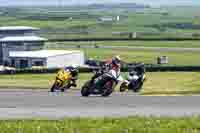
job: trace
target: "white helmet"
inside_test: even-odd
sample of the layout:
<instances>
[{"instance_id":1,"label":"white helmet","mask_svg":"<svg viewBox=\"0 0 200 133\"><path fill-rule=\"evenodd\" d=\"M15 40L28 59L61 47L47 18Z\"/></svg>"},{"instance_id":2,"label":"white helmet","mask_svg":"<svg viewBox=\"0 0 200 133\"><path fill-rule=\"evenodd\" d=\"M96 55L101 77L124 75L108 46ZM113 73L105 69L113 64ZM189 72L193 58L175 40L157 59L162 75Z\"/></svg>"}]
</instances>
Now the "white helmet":
<instances>
[{"instance_id":1,"label":"white helmet","mask_svg":"<svg viewBox=\"0 0 200 133\"><path fill-rule=\"evenodd\" d=\"M116 55L118 56L113 57L112 62L114 64L118 66L120 66L121 60L120 56Z\"/></svg>"},{"instance_id":2,"label":"white helmet","mask_svg":"<svg viewBox=\"0 0 200 133\"><path fill-rule=\"evenodd\" d=\"M71 67L76 68L79 66L75 64L72 64Z\"/></svg>"}]
</instances>

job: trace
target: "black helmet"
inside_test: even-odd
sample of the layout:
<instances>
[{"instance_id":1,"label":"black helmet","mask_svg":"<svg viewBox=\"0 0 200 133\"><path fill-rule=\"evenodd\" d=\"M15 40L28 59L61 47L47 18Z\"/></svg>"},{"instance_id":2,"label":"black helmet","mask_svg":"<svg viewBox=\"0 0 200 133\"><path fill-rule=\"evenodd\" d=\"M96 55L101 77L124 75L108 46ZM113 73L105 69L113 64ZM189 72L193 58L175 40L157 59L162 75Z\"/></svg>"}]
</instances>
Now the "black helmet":
<instances>
[{"instance_id":1,"label":"black helmet","mask_svg":"<svg viewBox=\"0 0 200 133\"><path fill-rule=\"evenodd\" d=\"M73 77L77 76L79 71L78 70L77 68L72 68L71 71L71 73Z\"/></svg>"},{"instance_id":2,"label":"black helmet","mask_svg":"<svg viewBox=\"0 0 200 133\"><path fill-rule=\"evenodd\" d=\"M137 73L134 71L130 71L129 74L131 76L135 75Z\"/></svg>"},{"instance_id":3,"label":"black helmet","mask_svg":"<svg viewBox=\"0 0 200 133\"><path fill-rule=\"evenodd\" d=\"M73 77L78 75L78 71L79 73L77 66L73 65L71 65L65 68L65 69L70 71Z\"/></svg>"}]
</instances>

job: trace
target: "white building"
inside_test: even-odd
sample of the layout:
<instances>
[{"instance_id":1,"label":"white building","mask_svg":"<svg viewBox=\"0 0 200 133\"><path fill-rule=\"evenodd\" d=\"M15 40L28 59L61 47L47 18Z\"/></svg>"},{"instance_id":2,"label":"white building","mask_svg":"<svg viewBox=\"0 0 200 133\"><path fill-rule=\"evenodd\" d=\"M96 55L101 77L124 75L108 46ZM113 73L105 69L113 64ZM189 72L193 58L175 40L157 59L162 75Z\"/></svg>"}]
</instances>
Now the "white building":
<instances>
[{"instance_id":1,"label":"white building","mask_svg":"<svg viewBox=\"0 0 200 133\"><path fill-rule=\"evenodd\" d=\"M114 16L103 16L105 17L100 17L98 20L101 22L109 22L120 21L120 16L112 17Z\"/></svg>"},{"instance_id":2,"label":"white building","mask_svg":"<svg viewBox=\"0 0 200 133\"><path fill-rule=\"evenodd\" d=\"M103 17L99 18L99 21L104 22L110 22L114 21L114 18L112 17Z\"/></svg>"},{"instance_id":3,"label":"white building","mask_svg":"<svg viewBox=\"0 0 200 133\"><path fill-rule=\"evenodd\" d=\"M6 65L4 64L10 65L11 63L11 61L9 57L9 52L12 51L26 51L35 50L39 50L43 49L44 43L47 39L39 37L36 33L40 30L37 28L25 26L7 26L5 27L0 27L0 66L1 64Z\"/></svg>"},{"instance_id":4,"label":"white building","mask_svg":"<svg viewBox=\"0 0 200 133\"><path fill-rule=\"evenodd\" d=\"M10 26L8 27L0 27L0 65L10 66L18 68L31 68L35 66L40 66L47 68L58 68L67 66L72 65L76 65L80 66L84 65L85 61L84 57L84 53L80 51L76 51L56 50L43 50L44 43L48 40L47 39L37 36L37 31L40 29L31 27L23 26Z\"/></svg>"},{"instance_id":5,"label":"white building","mask_svg":"<svg viewBox=\"0 0 200 133\"><path fill-rule=\"evenodd\" d=\"M84 65L85 61L84 54L82 51L75 51L57 50L41 50L37 51L11 51L9 54L10 60L11 58L12 65L16 67L17 68L30 68L36 66L42 66L46 68L59 68L71 65L75 65L80 66Z\"/></svg>"}]
</instances>

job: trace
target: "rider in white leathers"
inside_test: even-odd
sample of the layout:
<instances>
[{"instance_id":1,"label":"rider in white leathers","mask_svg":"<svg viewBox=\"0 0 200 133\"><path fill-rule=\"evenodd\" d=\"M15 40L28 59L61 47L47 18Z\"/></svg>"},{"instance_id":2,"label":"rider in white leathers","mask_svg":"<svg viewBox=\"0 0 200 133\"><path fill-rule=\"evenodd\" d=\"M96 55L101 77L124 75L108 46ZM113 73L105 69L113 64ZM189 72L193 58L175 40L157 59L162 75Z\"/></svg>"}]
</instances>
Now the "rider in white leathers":
<instances>
[{"instance_id":1,"label":"rider in white leathers","mask_svg":"<svg viewBox=\"0 0 200 133\"><path fill-rule=\"evenodd\" d=\"M110 60L106 61L106 65L109 67L108 70L108 74L113 76L116 80L121 81L123 81L123 78L120 73L121 73L121 69L120 71L121 67L121 60L119 56L116 56L114 57Z\"/></svg>"}]
</instances>

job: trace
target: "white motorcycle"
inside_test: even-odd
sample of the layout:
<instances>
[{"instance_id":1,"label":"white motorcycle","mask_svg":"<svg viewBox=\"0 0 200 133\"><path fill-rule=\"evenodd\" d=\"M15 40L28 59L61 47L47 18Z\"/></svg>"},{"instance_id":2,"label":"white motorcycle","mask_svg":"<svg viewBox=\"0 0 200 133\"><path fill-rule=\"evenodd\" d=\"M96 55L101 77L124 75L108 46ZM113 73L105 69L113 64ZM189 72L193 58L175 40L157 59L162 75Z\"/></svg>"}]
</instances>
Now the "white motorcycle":
<instances>
[{"instance_id":1,"label":"white motorcycle","mask_svg":"<svg viewBox=\"0 0 200 133\"><path fill-rule=\"evenodd\" d=\"M120 88L120 92L123 92L128 89L128 90L132 90L134 92L139 92L141 90L146 79L145 70L145 68L143 64L139 64L141 65L137 65L133 70L129 71L129 74L127 80L126 80L121 84Z\"/></svg>"}]
</instances>

